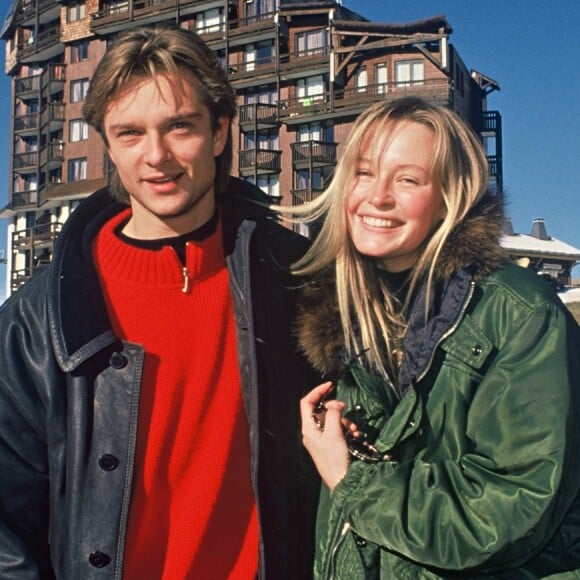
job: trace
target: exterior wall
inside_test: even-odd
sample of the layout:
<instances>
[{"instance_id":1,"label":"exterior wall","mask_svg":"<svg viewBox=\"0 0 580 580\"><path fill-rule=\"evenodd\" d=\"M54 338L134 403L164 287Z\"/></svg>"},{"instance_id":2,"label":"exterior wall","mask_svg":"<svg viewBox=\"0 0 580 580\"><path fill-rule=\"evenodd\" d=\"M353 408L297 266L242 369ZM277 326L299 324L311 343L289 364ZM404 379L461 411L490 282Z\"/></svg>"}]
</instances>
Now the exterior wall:
<instances>
[{"instance_id":1,"label":"exterior wall","mask_svg":"<svg viewBox=\"0 0 580 580\"><path fill-rule=\"evenodd\" d=\"M333 29L334 22L345 16L340 5L312 2L312 8L297 10L286 4L274 14L256 16L251 12L259 5L245 0L180 0L178 8L173 0L161 0L154 3L128 2L127 9L108 10L105 0L86 0L84 17L70 20L68 0L44 2L54 19L43 23L43 30L59 31L60 51L40 56L36 63L22 57L22 48L39 22L19 19L18 12L5 31L6 49L6 71L15 79L29 77L33 65L65 64L66 74L61 93L55 92L51 98L62 100L63 106L61 183L47 183L36 201L21 205L14 205L16 191L11 189L10 205L0 215L11 220L13 232L24 240L21 246L11 246L8 252L13 260L11 271L22 271L30 265L34 253L44 249L34 239L34 223L49 209L54 227L65 222L76 202L104 183L106 152L100 137L90 127L87 139L70 142L70 122L81 118L82 102L71 102L71 84L82 79L89 79L105 50L107 39L121 30L136 26L177 20L183 28L199 31L204 39L227 63L230 79L237 91L240 114L232 126L234 148L233 173L254 181L269 180L278 185L268 192L284 204L299 203L314 196L326 185L346 141L353 121L364 108L375 101L410 93L421 95L455 108L474 125L479 122L484 96L455 51L449 50L450 68L438 67L412 46L388 45L368 51L355 49L356 39ZM241 119L244 106L250 114L259 115L247 104L258 91L270 87L273 118L258 125ZM395 85L396 62L417 59L424 61L423 82L407 86ZM327 31L327 46L299 53L300 35L322 29ZM311 75L321 75L324 80L323 93L305 97L298 85ZM68 173L69 160L87 158L86 180L72 181ZM88 41L87 59L73 63L70 55L75 44ZM270 56L251 61L249 44L258 52L262 42L271 42ZM386 87L378 87L375 65L387 66ZM312 132L321 127L320 138L302 140L300 136L309 124ZM357 71L364 66L367 70L366 87L356 87ZM24 143L15 135L10 146L18 154ZM13 276L12 291L27 279L27 275ZM218 8L224 15L221 25L208 11ZM434 41L428 44L436 61L442 59ZM11 183L21 179L21 173L13 166ZM333 51L351 46L352 54ZM463 77L462 91L453 75ZM44 134L46 140L59 133ZM347 64L334 76L346 58ZM38 174L45 170L39 161ZM455 81L455 89L450 92L451 81ZM383 38L389 37L385 28Z\"/></svg>"}]
</instances>

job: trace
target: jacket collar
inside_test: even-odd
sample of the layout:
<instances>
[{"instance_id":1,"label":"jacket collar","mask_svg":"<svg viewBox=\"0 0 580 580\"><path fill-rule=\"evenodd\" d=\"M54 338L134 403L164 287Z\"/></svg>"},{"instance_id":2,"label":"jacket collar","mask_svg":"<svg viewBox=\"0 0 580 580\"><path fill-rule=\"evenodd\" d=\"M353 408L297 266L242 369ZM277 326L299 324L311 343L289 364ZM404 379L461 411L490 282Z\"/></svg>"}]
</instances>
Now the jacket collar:
<instances>
[{"instance_id":1,"label":"jacket collar","mask_svg":"<svg viewBox=\"0 0 580 580\"><path fill-rule=\"evenodd\" d=\"M65 372L72 371L102 349L118 341L110 326L106 305L101 291L99 279L92 256L92 243L102 225L127 206L114 200L107 189L101 189L82 202L66 222L57 241L54 257L48 272L48 309L52 342L57 361ZM268 208L268 197L252 184L231 177L227 192L216 198L223 219L224 244L226 255L231 254L235 245L239 228L245 220L255 221L274 218L275 214Z\"/></svg>"},{"instance_id":2,"label":"jacket collar","mask_svg":"<svg viewBox=\"0 0 580 580\"><path fill-rule=\"evenodd\" d=\"M405 356L400 378L401 385L408 385L421 376L430 363L433 349L460 318L472 293L472 283L476 282L498 268L505 259L505 254L499 243L503 226L503 203L499 197L488 194L473 208L462 222L456 226L442 251L434 285L427 323L425 319L425 298L427 294L426 284L420 285L411 311L404 345ZM315 368L324 374L335 374L340 370L345 356L344 340L336 298L334 273L330 268L304 288L300 302L297 329L300 347Z\"/></svg>"}]
</instances>

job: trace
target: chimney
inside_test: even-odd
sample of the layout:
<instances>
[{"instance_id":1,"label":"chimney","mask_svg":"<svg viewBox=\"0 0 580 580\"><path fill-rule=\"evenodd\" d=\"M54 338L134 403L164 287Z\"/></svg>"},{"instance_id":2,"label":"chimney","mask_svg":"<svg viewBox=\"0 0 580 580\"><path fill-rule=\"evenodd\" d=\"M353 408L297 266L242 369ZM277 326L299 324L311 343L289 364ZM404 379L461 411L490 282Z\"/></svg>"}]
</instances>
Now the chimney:
<instances>
[{"instance_id":1,"label":"chimney","mask_svg":"<svg viewBox=\"0 0 580 580\"><path fill-rule=\"evenodd\" d=\"M543 218L535 218L533 222L532 228L531 235L532 236L540 240L551 240L547 233Z\"/></svg>"},{"instance_id":2,"label":"chimney","mask_svg":"<svg viewBox=\"0 0 580 580\"><path fill-rule=\"evenodd\" d=\"M511 218L505 216L502 231L503 235L511 236L515 235Z\"/></svg>"}]
</instances>

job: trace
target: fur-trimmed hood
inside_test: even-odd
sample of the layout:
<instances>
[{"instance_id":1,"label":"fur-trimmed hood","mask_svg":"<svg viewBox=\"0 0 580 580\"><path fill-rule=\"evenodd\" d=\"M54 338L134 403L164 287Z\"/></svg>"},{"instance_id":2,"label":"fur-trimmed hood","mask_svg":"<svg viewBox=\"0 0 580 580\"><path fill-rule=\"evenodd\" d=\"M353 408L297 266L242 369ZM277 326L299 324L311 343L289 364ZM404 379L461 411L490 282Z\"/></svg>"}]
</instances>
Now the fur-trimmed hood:
<instances>
[{"instance_id":1,"label":"fur-trimmed hood","mask_svg":"<svg viewBox=\"0 0 580 580\"><path fill-rule=\"evenodd\" d=\"M442 280L449 280L460 270L468 269L475 281L481 280L495 270L506 260L506 255L500 245L500 240L504 221L503 202L500 196L488 194L473 208L462 222L457 225L449 237L440 256L435 278ZM305 286L299 304L297 323L297 332L301 349L315 368L324 373L336 373L341 364L341 355L344 351L344 342L335 290L334 269L330 268Z\"/></svg>"}]
</instances>

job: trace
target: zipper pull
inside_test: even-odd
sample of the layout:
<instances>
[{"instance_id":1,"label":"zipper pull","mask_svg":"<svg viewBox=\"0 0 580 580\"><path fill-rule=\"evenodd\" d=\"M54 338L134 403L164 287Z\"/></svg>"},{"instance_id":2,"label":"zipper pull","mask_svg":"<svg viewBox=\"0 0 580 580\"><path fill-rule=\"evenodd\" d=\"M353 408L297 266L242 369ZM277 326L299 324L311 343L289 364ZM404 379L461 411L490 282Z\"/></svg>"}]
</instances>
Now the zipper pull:
<instances>
[{"instance_id":1,"label":"zipper pull","mask_svg":"<svg viewBox=\"0 0 580 580\"><path fill-rule=\"evenodd\" d=\"M183 282L182 293L189 293L191 289L191 282L189 276L189 271L187 267L183 267L182 272L183 278Z\"/></svg>"}]
</instances>

